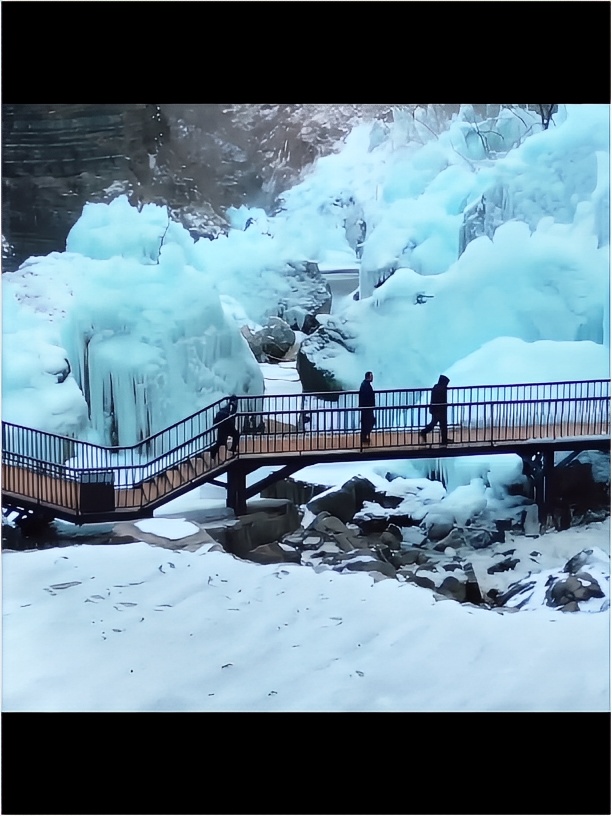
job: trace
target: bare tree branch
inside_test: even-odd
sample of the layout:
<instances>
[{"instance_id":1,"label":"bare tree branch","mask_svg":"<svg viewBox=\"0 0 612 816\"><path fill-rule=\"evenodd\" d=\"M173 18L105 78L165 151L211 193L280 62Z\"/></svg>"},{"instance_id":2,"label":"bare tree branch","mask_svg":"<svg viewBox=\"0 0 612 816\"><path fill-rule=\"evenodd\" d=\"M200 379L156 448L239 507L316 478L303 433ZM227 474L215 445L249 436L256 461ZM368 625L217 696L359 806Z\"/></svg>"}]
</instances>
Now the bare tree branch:
<instances>
[{"instance_id":1,"label":"bare tree branch","mask_svg":"<svg viewBox=\"0 0 612 816\"><path fill-rule=\"evenodd\" d=\"M159 248L158 253L158 257L156 263L158 266L160 261L161 249L162 249L165 238L166 235L169 228L170 221L170 217L168 213L168 219L166 228L164 232L161 237L160 247Z\"/></svg>"}]
</instances>

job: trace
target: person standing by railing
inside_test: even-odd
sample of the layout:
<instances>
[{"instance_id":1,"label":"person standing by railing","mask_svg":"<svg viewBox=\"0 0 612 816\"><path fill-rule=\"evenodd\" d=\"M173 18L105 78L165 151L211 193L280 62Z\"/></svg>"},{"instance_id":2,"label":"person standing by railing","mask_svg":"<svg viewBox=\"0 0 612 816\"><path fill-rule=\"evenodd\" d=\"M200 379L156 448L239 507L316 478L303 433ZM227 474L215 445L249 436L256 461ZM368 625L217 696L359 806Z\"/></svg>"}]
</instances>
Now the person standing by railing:
<instances>
[{"instance_id":1,"label":"person standing by railing","mask_svg":"<svg viewBox=\"0 0 612 816\"><path fill-rule=\"evenodd\" d=\"M359 406L361 410L361 445L370 445L371 441L370 436L376 422L374 411L375 401L375 393L372 386L373 374L371 371L367 371L359 390Z\"/></svg>"},{"instance_id":2,"label":"person standing by railing","mask_svg":"<svg viewBox=\"0 0 612 816\"><path fill-rule=\"evenodd\" d=\"M447 400L448 402L447 390L449 378L444 375L440 375L438 382L432 387L431 398L429 409L432 419L420 432L421 439L425 442L427 433L431 432L437 424L439 424L441 436L441 444L445 445L449 444L447 425Z\"/></svg>"}]
</instances>

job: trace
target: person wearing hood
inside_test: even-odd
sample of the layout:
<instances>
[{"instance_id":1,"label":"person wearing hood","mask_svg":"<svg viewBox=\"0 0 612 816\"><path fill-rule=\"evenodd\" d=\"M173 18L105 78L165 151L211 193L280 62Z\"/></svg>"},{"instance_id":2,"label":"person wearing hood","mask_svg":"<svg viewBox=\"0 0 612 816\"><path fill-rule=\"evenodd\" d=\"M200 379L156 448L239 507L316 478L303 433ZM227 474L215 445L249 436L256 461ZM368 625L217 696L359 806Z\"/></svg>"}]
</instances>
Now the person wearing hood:
<instances>
[{"instance_id":1,"label":"person wearing hood","mask_svg":"<svg viewBox=\"0 0 612 816\"><path fill-rule=\"evenodd\" d=\"M449 442L447 427L447 403L448 401L447 390L449 378L444 375L440 375L438 381L433 387L431 393L431 399L429 407L429 411L432 417L431 421L420 432L420 436L423 441L426 441L426 435L433 430L437 423L440 426L441 444L446 446Z\"/></svg>"},{"instance_id":2,"label":"person wearing hood","mask_svg":"<svg viewBox=\"0 0 612 816\"><path fill-rule=\"evenodd\" d=\"M373 372L369 371L365 373L364 379L360 386L358 403L361 410L361 445L370 445L370 435L376 423L374 412L375 400L375 394L372 386L373 376Z\"/></svg>"},{"instance_id":3,"label":"person wearing hood","mask_svg":"<svg viewBox=\"0 0 612 816\"><path fill-rule=\"evenodd\" d=\"M236 395L231 395L228 400L227 404L216 413L214 420L214 426L217 430L217 439L210 449L210 454L212 459L217 457L221 447L227 447L228 436L232 438L232 445L228 450L234 454L237 450L240 435L235 423L235 415L237 411L238 399Z\"/></svg>"}]
</instances>

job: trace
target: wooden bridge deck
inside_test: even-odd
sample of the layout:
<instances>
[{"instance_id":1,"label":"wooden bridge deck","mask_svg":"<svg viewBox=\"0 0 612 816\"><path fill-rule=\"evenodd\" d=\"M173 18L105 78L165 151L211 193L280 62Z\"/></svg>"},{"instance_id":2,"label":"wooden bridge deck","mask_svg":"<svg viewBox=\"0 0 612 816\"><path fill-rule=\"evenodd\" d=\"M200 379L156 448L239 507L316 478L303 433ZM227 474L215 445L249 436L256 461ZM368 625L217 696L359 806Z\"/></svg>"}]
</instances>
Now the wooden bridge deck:
<instances>
[{"instance_id":1,"label":"wooden bridge deck","mask_svg":"<svg viewBox=\"0 0 612 816\"><path fill-rule=\"evenodd\" d=\"M376 426L369 446L361 446L359 429L361 414L356 393L239 396L236 427L258 428L262 433L242 433L238 453L230 455L224 447L213 463L208 452L217 434L216 414L228 400L220 400L132 446L106 447L2 422L2 474L3 506L44 516L64 518L78 523L150 516L157 507L206 481L221 484L219 477L226 476L227 503L237 511L263 486L317 462L426 458L512 452L528 457L541 454L549 461L553 450L610 449L609 380L588 380L575 382L449 387L447 407L451 445L440 447L438 428L423 443L418 430L429 421L427 389L396 389L376 392ZM247 488L246 475L266 466L280 468Z\"/></svg>"},{"instance_id":2,"label":"wooden bridge deck","mask_svg":"<svg viewBox=\"0 0 612 816\"><path fill-rule=\"evenodd\" d=\"M229 477L236 463L241 462L246 469L243 474L271 464L293 463L293 471L314 462L396 458L434 458L446 456L463 456L483 452L516 452L547 448L568 449L610 447L609 429L602 424L565 422L538 427L513 427L511 434L506 427L457 427L449 429L451 444L447 447L440 446L437 428L423 443L416 428L372 431L370 445L361 447L359 432L303 432L287 428L284 433L241 436L238 454L228 454L222 447L220 459L213 463L206 452L188 457L153 476L136 482L130 468L116 467L112 485L93 485L80 483L78 470L64 475L48 471L43 464L35 469L4 461L2 470L4 503L36 508L53 516L83 523L87 521L116 520L152 515L153 509L186 491L227 472ZM534 434L543 430L545 437Z\"/></svg>"}]
</instances>

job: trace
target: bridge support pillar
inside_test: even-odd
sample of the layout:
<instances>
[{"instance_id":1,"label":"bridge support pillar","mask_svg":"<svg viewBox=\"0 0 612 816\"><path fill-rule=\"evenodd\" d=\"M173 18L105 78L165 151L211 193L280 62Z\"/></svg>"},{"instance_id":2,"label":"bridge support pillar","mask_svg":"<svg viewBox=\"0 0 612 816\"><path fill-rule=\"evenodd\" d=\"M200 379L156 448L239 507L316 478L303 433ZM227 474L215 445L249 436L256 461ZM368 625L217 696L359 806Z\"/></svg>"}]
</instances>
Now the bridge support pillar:
<instances>
[{"instance_id":1,"label":"bridge support pillar","mask_svg":"<svg viewBox=\"0 0 612 816\"><path fill-rule=\"evenodd\" d=\"M538 514L540 525L546 525L551 508L551 479L554 466L554 452L551 450L546 450L537 455L538 464L534 474L535 496L535 501L538 507Z\"/></svg>"},{"instance_id":2,"label":"bridge support pillar","mask_svg":"<svg viewBox=\"0 0 612 816\"><path fill-rule=\"evenodd\" d=\"M226 503L227 507L231 508L237 516L246 514L247 510L246 481L246 476L250 469L244 463L237 461L231 465L227 472L227 496Z\"/></svg>"}]
</instances>

